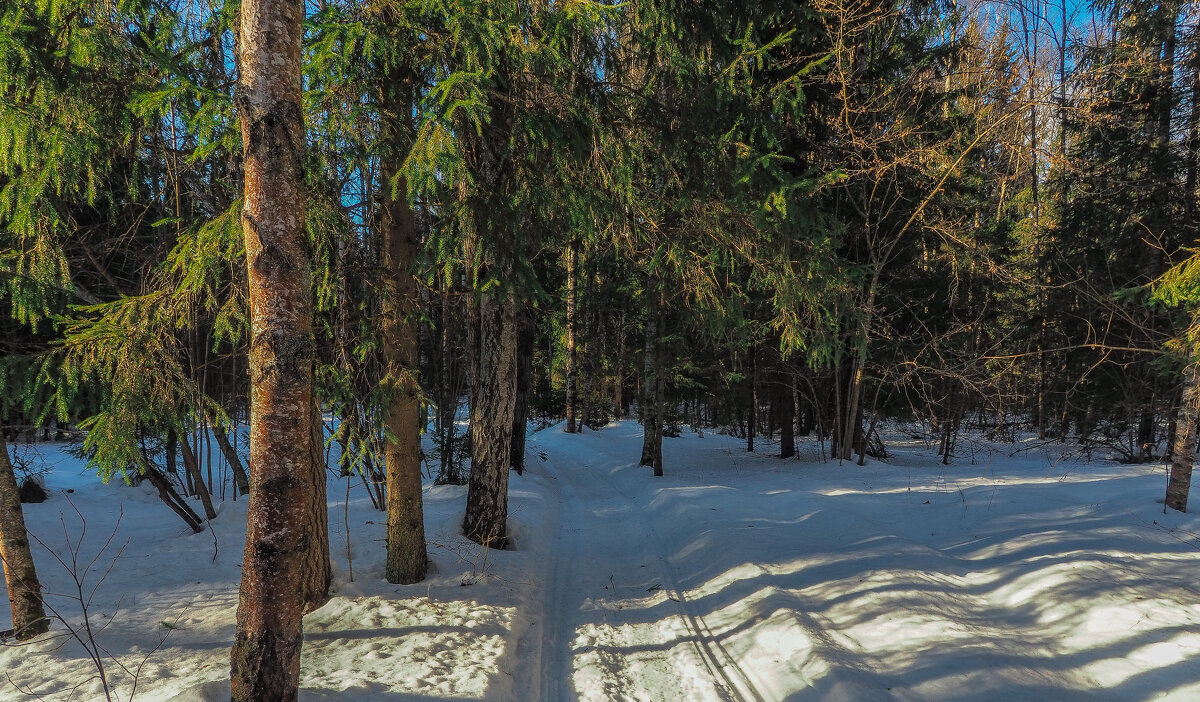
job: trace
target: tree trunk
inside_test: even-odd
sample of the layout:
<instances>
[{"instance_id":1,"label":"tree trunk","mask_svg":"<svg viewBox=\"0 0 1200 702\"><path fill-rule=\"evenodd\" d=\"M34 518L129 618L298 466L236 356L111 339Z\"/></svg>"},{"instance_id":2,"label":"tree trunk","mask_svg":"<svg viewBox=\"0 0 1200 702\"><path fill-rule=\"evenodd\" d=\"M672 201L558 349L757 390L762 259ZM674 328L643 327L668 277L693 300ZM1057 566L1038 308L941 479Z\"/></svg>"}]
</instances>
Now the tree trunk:
<instances>
[{"instance_id":1,"label":"tree trunk","mask_svg":"<svg viewBox=\"0 0 1200 702\"><path fill-rule=\"evenodd\" d=\"M861 313L862 317L860 332L862 336L861 348L855 348L851 370L844 416L845 422L839 437L838 458L842 460L851 460L855 445L863 440L861 423L862 413L862 400L867 348L873 323L873 314L880 273L880 268L876 267L869 284L867 297Z\"/></svg>"},{"instance_id":2,"label":"tree trunk","mask_svg":"<svg viewBox=\"0 0 1200 702\"><path fill-rule=\"evenodd\" d=\"M577 269L578 252L576 243L572 242L567 249L566 342L566 423L565 432L576 433L577 391L577 360L576 335L578 296Z\"/></svg>"},{"instance_id":3,"label":"tree trunk","mask_svg":"<svg viewBox=\"0 0 1200 702\"><path fill-rule=\"evenodd\" d=\"M381 177L385 190L381 233L383 292L381 323L381 342L390 397L384 413L387 496L387 545L385 577L389 583L409 584L421 581L427 573L427 558L423 519L420 432L421 418L419 372L419 307L417 283L411 272L419 245L414 213L408 202L406 181L400 173L400 162L386 158L381 165ZM407 101L400 101L389 112L396 116L407 108ZM395 77L393 84L404 79Z\"/></svg>"},{"instance_id":4,"label":"tree trunk","mask_svg":"<svg viewBox=\"0 0 1200 702\"><path fill-rule=\"evenodd\" d=\"M623 384L625 368L625 361L626 337L625 332L626 310L622 307L618 323L616 344L617 348L616 357L614 363L613 394L612 400L613 404L614 419L619 421L624 418Z\"/></svg>"},{"instance_id":5,"label":"tree trunk","mask_svg":"<svg viewBox=\"0 0 1200 702\"><path fill-rule=\"evenodd\" d=\"M1175 444L1172 454L1168 484L1165 497L1166 506L1181 512L1186 512L1192 474L1195 448L1197 437L1197 423L1200 418L1200 364L1192 361L1184 372L1184 385L1176 432Z\"/></svg>"},{"instance_id":6,"label":"tree trunk","mask_svg":"<svg viewBox=\"0 0 1200 702\"><path fill-rule=\"evenodd\" d=\"M247 533L234 644L231 653L231 699L235 702L294 702L298 696L303 614L325 595L330 578L328 559L327 525L315 513L324 510L324 469L317 461L314 392L314 349L309 298L309 267L305 245L303 169L305 136L302 120L301 49L305 5L295 0L243 0L240 13L238 109L243 134L244 196L242 219L247 263L251 336L249 355L251 410L250 441L251 486Z\"/></svg>"},{"instance_id":7,"label":"tree trunk","mask_svg":"<svg viewBox=\"0 0 1200 702\"><path fill-rule=\"evenodd\" d=\"M516 396L514 407L511 447L511 465L519 475L524 472L525 466L527 423L529 416L529 401L532 379L532 363L536 338L536 323L533 316L533 310L525 303L521 308L518 321L519 326L516 376Z\"/></svg>"},{"instance_id":8,"label":"tree trunk","mask_svg":"<svg viewBox=\"0 0 1200 702\"><path fill-rule=\"evenodd\" d=\"M594 360L591 356L591 343L585 341L583 359L580 370L580 380L579 385L580 389L577 394L577 399L579 418L579 432L592 421L592 401L594 389L594 381L593 366ZM584 339L590 339L590 322L585 322Z\"/></svg>"},{"instance_id":9,"label":"tree trunk","mask_svg":"<svg viewBox=\"0 0 1200 702\"><path fill-rule=\"evenodd\" d=\"M237 452L231 444L225 429L215 424L211 424L213 435L223 456L231 468L238 493L245 495L249 495L249 477L243 465Z\"/></svg>"},{"instance_id":10,"label":"tree trunk","mask_svg":"<svg viewBox=\"0 0 1200 702\"><path fill-rule=\"evenodd\" d=\"M49 621L46 617L41 596L41 588L36 572L22 510L14 469L2 431L0 431L0 562L3 566L13 626L13 635L19 640L26 640L46 632L49 628Z\"/></svg>"},{"instance_id":11,"label":"tree trunk","mask_svg":"<svg viewBox=\"0 0 1200 702\"><path fill-rule=\"evenodd\" d=\"M140 463L141 474L157 489L160 499L188 525L194 533L201 533L203 529L203 521L199 516L175 490L166 476L147 460L143 458Z\"/></svg>"},{"instance_id":12,"label":"tree trunk","mask_svg":"<svg viewBox=\"0 0 1200 702\"><path fill-rule=\"evenodd\" d=\"M212 501L211 495L200 470L197 458L185 434L180 441L185 468L192 477L195 493L200 499L204 509L206 519L211 521L217 517Z\"/></svg>"},{"instance_id":13,"label":"tree trunk","mask_svg":"<svg viewBox=\"0 0 1200 702\"><path fill-rule=\"evenodd\" d=\"M662 443L665 418L664 406L665 394L665 380L664 363L661 334L664 327L662 294L660 290L656 313L657 313L656 333L654 343L658 347L655 354L654 391L654 415L656 419L656 430L654 434L654 450L652 463L653 475L658 478L664 476Z\"/></svg>"},{"instance_id":14,"label":"tree trunk","mask_svg":"<svg viewBox=\"0 0 1200 702\"><path fill-rule=\"evenodd\" d=\"M324 605L330 598L329 592L332 582L332 571L328 532L328 512L327 491L328 467L325 462L325 427L319 401L314 397L310 415L310 430L311 482L312 492L305 506L308 515L305 524L311 533L320 534L320 538L312 538L306 543L307 548L302 557L304 578L301 584L301 593L304 603L304 614L309 613Z\"/></svg>"},{"instance_id":15,"label":"tree trunk","mask_svg":"<svg viewBox=\"0 0 1200 702\"><path fill-rule=\"evenodd\" d=\"M1137 436L1138 452L1137 457L1139 461L1145 462L1153 459L1154 449L1157 443L1157 432L1158 424L1156 415L1150 408L1141 412L1138 425ZM1085 431L1087 427L1079 426L1081 442L1086 439ZM1152 408L1154 399L1152 394L1148 403Z\"/></svg>"},{"instance_id":16,"label":"tree trunk","mask_svg":"<svg viewBox=\"0 0 1200 702\"><path fill-rule=\"evenodd\" d=\"M646 295L647 305L645 324L644 368L643 392L640 401L642 410L643 444L640 465L653 467L655 461L655 456L661 452L661 440L662 434L661 417L658 413L657 393L658 349L658 318L657 291L647 285Z\"/></svg>"},{"instance_id":17,"label":"tree trunk","mask_svg":"<svg viewBox=\"0 0 1200 702\"><path fill-rule=\"evenodd\" d=\"M456 345L455 325L457 316L453 311L453 283L447 278L442 299L440 348L441 358L438 365L439 377L438 427L441 455L439 474L436 480L437 484L465 484L454 449L457 432L455 420L463 383L461 368L457 362L459 354Z\"/></svg>"},{"instance_id":18,"label":"tree trunk","mask_svg":"<svg viewBox=\"0 0 1200 702\"><path fill-rule=\"evenodd\" d=\"M749 388L749 402L747 428L747 452L754 452L758 414L758 395L756 346L753 342L750 347L748 380Z\"/></svg>"},{"instance_id":19,"label":"tree trunk","mask_svg":"<svg viewBox=\"0 0 1200 702\"><path fill-rule=\"evenodd\" d=\"M837 453L836 457L840 460L851 460L857 436L861 433L861 420L859 412L859 406L861 401L865 362L862 351L857 351L850 372L849 384L847 390L847 402L844 411L843 422L837 437Z\"/></svg>"},{"instance_id":20,"label":"tree trunk","mask_svg":"<svg viewBox=\"0 0 1200 702\"><path fill-rule=\"evenodd\" d=\"M169 476L177 480L181 480L177 469L177 458L178 442L177 435L174 429L169 429L165 444L165 463Z\"/></svg>"},{"instance_id":21,"label":"tree trunk","mask_svg":"<svg viewBox=\"0 0 1200 702\"><path fill-rule=\"evenodd\" d=\"M510 289L499 293L478 293L477 363L470 406L470 420L472 464L468 485L467 507L464 522L464 534L473 541L494 548L504 549L507 545L507 491L512 449L511 438L516 395L516 354L517 338L514 290Z\"/></svg>"},{"instance_id":22,"label":"tree trunk","mask_svg":"<svg viewBox=\"0 0 1200 702\"><path fill-rule=\"evenodd\" d=\"M792 375L789 371L779 375L784 382L778 394L780 435L780 458L787 458L795 455L795 404Z\"/></svg>"},{"instance_id":23,"label":"tree trunk","mask_svg":"<svg viewBox=\"0 0 1200 702\"><path fill-rule=\"evenodd\" d=\"M1040 15L1029 16L1023 4L1019 9L1024 41L1022 46L1027 75L1026 85L1029 108L1028 127L1030 168L1031 220L1035 262L1039 284L1043 282L1042 233L1040 225L1041 199L1038 103L1034 78L1038 70L1038 42ZM1037 376L1037 391L1035 401L1036 425L1039 438L1045 438L1047 426L1047 376L1046 361L1047 329L1046 310L1044 306L1044 291L1039 287L1036 304L1036 316L1039 327L1036 352Z\"/></svg>"},{"instance_id":24,"label":"tree trunk","mask_svg":"<svg viewBox=\"0 0 1200 702\"><path fill-rule=\"evenodd\" d=\"M579 365L580 385L577 396L579 420L579 432L592 421L592 405L594 394L594 387L596 359L593 350L599 345L594 343L595 321L591 301L593 291L592 280L593 276L590 270L590 257L584 254L582 264L576 268L582 268L582 274L586 282L583 287L583 341L582 345L577 342L577 355L580 345L583 352L582 361ZM577 303L577 317L579 312Z\"/></svg>"},{"instance_id":25,"label":"tree trunk","mask_svg":"<svg viewBox=\"0 0 1200 702\"><path fill-rule=\"evenodd\" d=\"M614 420L618 421L624 419L623 379L620 366L618 366L617 373L613 379L613 394Z\"/></svg>"},{"instance_id":26,"label":"tree trunk","mask_svg":"<svg viewBox=\"0 0 1200 702\"><path fill-rule=\"evenodd\" d=\"M1182 403L1182 388L1177 388L1174 392L1174 396L1168 416L1168 421L1165 442L1165 447L1163 460L1168 462L1172 460L1176 439L1180 407Z\"/></svg>"},{"instance_id":27,"label":"tree trunk","mask_svg":"<svg viewBox=\"0 0 1200 702\"><path fill-rule=\"evenodd\" d=\"M1196 40L1193 45L1191 85L1190 108L1187 124L1186 151L1185 164L1184 211L1183 222L1195 224L1200 202L1200 189L1198 189L1198 172L1200 172L1200 40Z\"/></svg>"},{"instance_id":28,"label":"tree trunk","mask_svg":"<svg viewBox=\"0 0 1200 702\"><path fill-rule=\"evenodd\" d=\"M1067 153L1067 71L1066 67L1071 27L1068 12L1068 4L1065 0L1060 3L1061 15L1060 19L1059 60L1058 113L1059 123L1059 155L1065 159Z\"/></svg>"}]
</instances>

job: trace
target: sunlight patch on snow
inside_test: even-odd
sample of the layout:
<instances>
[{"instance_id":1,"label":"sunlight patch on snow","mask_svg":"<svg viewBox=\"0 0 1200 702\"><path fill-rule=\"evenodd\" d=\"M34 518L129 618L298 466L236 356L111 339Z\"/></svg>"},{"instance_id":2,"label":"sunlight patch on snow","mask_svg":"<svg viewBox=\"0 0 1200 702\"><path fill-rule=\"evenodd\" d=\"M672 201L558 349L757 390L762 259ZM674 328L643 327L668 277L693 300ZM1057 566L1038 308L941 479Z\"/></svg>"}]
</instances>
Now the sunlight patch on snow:
<instances>
[{"instance_id":1,"label":"sunlight patch on snow","mask_svg":"<svg viewBox=\"0 0 1200 702\"><path fill-rule=\"evenodd\" d=\"M754 579L768 572L761 566L754 563L742 563L725 571L718 576L709 580L690 590L686 593L688 598L693 600L709 596L718 593L733 584ZM680 555L688 555L686 550Z\"/></svg>"},{"instance_id":2,"label":"sunlight patch on snow","mask_svg":"<svg viewBox=\"0 0 1200 702\"><path fill-rule=\"evenodd\" d=\"M498 663L504 651L506 636L516 617L516 609L482 605L471 601L438 601L425 597L406 599L373 596L350 599L337 598L307 618L303 653L302 686L328 690L345 690L365 683L432 697L483 699L492 680L500 675Z\"/></svg>"},{"instance_id":3,"label":"sunlight patch on snow","mask_svg":"<svg viewBox=\"0 0 1200 702\"><path fill-rule=\"evenodd\" d=\"M935 472L927 468L918 471L910 470L907 483L887 485L894 482L896 476L877 473L865 475L858 479L856 484L829 486L808 489L812 493L828 497L859 495L887 495L906 494L937 495L958 500L960 491L979 491L1001 488L1015 488L1060 485L1068 480L1073 485L1103 485L1111 482L1113 475L1106 471L1095 474L1043 475L998 478L990 475L981 475L978 471L958 472L948 474Z\"/></svg>"},{"instance_id":4,"label":"sunlight patch on snow","mask_svg":"<svg viewBox=\"0 0 1200 702\"><path fill-rule=\"evenodd\" d=\"M711 676L705 673L703 663L697 654L695 640L679 619L664 619L640 624L587 624L577 630L573 643L574 657L573 683L578 693L580 702L607 702L613 700L635 700L642 702L721 702L725 699L711 683Z\"/></svg>"},{"instance_id":5,"label":"sunlight patch on snow","mask_svg":"<svg viewBox=\"0 0 1200 702\"><path fill-rule=\"evenodd\" d=\"M1098 660L1088 665L1087 670L1103 686L1115 686L1148 669L1165 668L1176 665L1189 660L1200 652L1200 636L1193 633L1180 633L1167 640L1151 643L1141 646L1123 655Z\"/></svg>"}]
</instances>

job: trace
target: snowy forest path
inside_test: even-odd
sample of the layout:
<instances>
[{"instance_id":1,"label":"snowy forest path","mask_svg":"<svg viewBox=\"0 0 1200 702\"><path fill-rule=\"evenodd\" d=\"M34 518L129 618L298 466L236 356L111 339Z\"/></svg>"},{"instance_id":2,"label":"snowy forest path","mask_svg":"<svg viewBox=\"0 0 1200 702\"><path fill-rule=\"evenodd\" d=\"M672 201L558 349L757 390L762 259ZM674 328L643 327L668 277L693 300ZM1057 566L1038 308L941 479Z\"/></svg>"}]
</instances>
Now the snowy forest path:
<instances>
[{"instance_id":1,"label":"snowy forest path","mask_svg":"<svg viewBox=\"0 0 1200 702\"><path fill-rule=\"evenodd\" d=\"M711 700L725 702L762 701L764 697L688 602L671 561L671 555L652 518L616 473L652 480L637 470L635 453L621 455L630 448L621 442L594 445L589 440L585 458L572 443L584 438L548 432L541 433L534 446L542 460L534 462L559 501L558 514L547 527L554 528L552 553L571 556L547 559L545 581L547 589L541 623L535 630L541 635L537 685L542 702L565 700Z\"/></svg>"},{"instance_id":2,"label":"snowy forest path","mask_svg":"<svg viewBox=\"0 0 1200 702\"><path fill-rule=\"evenodd\" d=\"M999 465L982 477L969 467L952 476L916 461L854 469L749 453L729 438L686 435L669 442L666 476L657 478L639 464L640 428L625 421L597 431L571 435L554 426L531 436L530 477L536 479L547 506L528 542L539 568L516 680L522 700L565 701L739 702L804 699L855 702L935 699L986 702L996 699L1061 700L1144 699L1106 690L1128 652L1192 634L1142 589L1153 582L1177 608L1194 609L1195 595L1180 577L1195 554L1176 539L1147 548L1147 525L1133 522L1126 506L1107 508L1115 481L1146 482L1123 468L1092 467L1067 481L1047 474L1041 460ZM1146 677L1128 684L1128 690L1162 687ZM1123 613L1109 620L1115 601Z\"/></svg>"}]
</instances>

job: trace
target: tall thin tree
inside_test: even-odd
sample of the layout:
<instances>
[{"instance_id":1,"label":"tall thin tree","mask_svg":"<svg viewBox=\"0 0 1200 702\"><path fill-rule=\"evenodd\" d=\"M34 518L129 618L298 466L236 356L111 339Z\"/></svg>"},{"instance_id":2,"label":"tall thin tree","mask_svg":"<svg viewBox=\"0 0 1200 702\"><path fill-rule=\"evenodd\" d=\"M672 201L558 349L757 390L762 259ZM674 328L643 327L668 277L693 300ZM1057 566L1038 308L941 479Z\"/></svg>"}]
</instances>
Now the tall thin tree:
<instances>
[{"instance_id":1,"label":"tall thin tree","mask_svg":"<svg viewBox=\"0 0 1200 702\"><path fill-rule=\"evenodd\" d=\"M566 254L566 350L565 388L566 396L566 417L565 432L574 434L577 429L578 377L577 321L578 309L578 243L573 240L568 246Z\"/></svg>"},{"instance_id":2,"label":"tall thin tree","mask_svg":"<svg viewBox=\"0 0 1200 702\"><path fill-rule=\"evenodd\" d=\"M381 227L382 275L384 288L381 339L390 394L384 412L386 435L384 448L387 476L387 553L385 575L387 582L409 584L424 579L427 567L422 502L420 433L421 413L421 389L418 381L419 363L419 303L417 282L412 272L419 246L415 214L407 198L407 183L398 157L404 141L411 141L411 135L401 136L409 123L407 112L410 101L403 93L413 78L393 70L385 81L383 113L389 124L385 131L390 152L381 161L383 213Z\"/></svg>"},{"instance_id":3,"label":"tall thin tree","mask_svg":"<svg viewBox=\"0 0 1200 702\"><path fill-rule=\"evenodd\" d=\"M319 417L314 404L314 348L309 297L309 265L304 241L305 211L303 180L304 131L302 118L301 47L305 5L298 0L245 0L241 6L240 24L238 106L242 131L245 181L242 221L249 284L251 409L250 436L251 490L236 632L231 657L232 700L237 702L290 701L298 698L303 613L325 599L330 578L323 466L316 461L321 452L315 442Z\"/></svg>"}]
</instances>

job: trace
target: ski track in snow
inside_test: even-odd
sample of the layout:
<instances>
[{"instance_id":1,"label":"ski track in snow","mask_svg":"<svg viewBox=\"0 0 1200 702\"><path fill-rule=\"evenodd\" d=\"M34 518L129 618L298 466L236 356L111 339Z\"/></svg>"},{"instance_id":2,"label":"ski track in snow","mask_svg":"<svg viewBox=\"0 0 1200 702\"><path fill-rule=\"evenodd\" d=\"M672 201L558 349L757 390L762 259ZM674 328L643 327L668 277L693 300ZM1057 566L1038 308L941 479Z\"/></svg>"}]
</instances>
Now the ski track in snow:
<instances>
[{"instance_id":1,"label":"ski track in snow","mask_svg":"<svg viewBox=\"0 0 1200 702\"><path fill-rule=\"evenodd\" d=\"M727 436L708 441L667 439L668 475L659 480L634 462L640 438L634 426L624 425L594 434L541 433L537 439L547 480L560 482L564 529L556 549L561 557L547 582L574 592L548 594L545 629L577 630L572 647L563 633L545 639L540 699L759 700L918 700L939 699L1120 700L1155 688L1144 647L1129 646L1145 659L1137 664L1104 655L1105 645L1092 661L1075 650L1079 645L1118 638L1125 632L1104 622L1096 611L1138 609L1146 583L1176 604L1187 623L1197 622L1197 591L1178 576L1196 569L1195 552L1155 553L1178 535L1150 535L1151 519L1099 510L1115 490L1105 481L1138 479L1147 497L1160 487L1149 467L1063 465L1026 458L1014 477L979 476L978 468L890 465L863 468L825 464L817 476L806 476L799 464L741 452ZM1179 676L1177 664L1200 653L1200 636L1168 627L1158 642L1165 698L1200 701L1200 688ZM659 626L674 619L682 627L673 632L640 630L630 610L656 606L670 611L654 618ZM1136 616L1125 610L1120 618L1135 629L1170 612L1142 606ZM636 592L652 581L662 587L660 600L652 604ZM597 608L594 593L609 586L619 604ZM1022 543L1044 540L1045 553L1022 550ZM610 545L613 532L623 535L623 550ZM1018 498L996 499L1001 488L1019 493ZM1153 502L1143 497L1142 514L1153 514ZM1167 520L1194 521L1189 515L1168 515ZM1079 601L1058 601L1062 589ZM659 651L644 645L657 637ZM1128 691L1107 691L1116 682ZM694 655L682 656L685 641Z\"/></svg>"},{"instance_id":2,"label":"ski track in snow","mask_svg":"<svg viewBox=\"0 0 1200 702\"><path fill-rule=\"evenodd\" d=\"M702 667L708 679L694 683L711 687L711 696L724 702L762 700L736 662L713 636L704 622L691 611L670 562L670 557L645 510L607 472L607 467L595 469L571 457L570 451L557 451L542 467L549 481L560 486L563 525L559 526L555 553L575 555L553 561L552 593L548 593L543 631L543 663L540 699L546 702L563 699L564 687L569 689L572 653L577 642L585 644L584 653L605 650L605 654L597 653L596 672L601 676L600 699L634 699L638 681L628 678L633 669L611 624L580 621L591 602L589 591L598 597L597 586L613 597L619 589L661 592L676 606L674 616L684 629L682 637L695 651L694 673ZM641 545L640 551L612 553L586 539L580 544L579 534L621 533L625 543ZM578 623L585 632L571 642L563 641L562 630L570 631ZM663 689L648 699L673 699L677 691ZM622 460L602 453L605 464ZM596 609L606 621L612 612ZM544 451L547 444L539 441L536 446ZM653 661L666 669L668 661ZM602 575L610 570L606 584ZM616 585L619 574L623 585Z\"/></svg>"},{"instance_id":3,"label":"ski track in snow","mask_svg":"<svg viewBox=\"0 0 1200 702\"><path fill-rule=\"evenodd\" d=\"M562 648L571 645L561 634L563 620L570 616L567 607L567 597L572 587L574 559L557 559L554 554L577 553L576 545L578 530L572 522L564 520L574 512L564 505L574 495L566 481L547 473L545 477L553 501L559 506L551 508L552 517L545 526L551 530L553 545L543 562L545 572L542 581L548 589L543 598L545 604L537 632L541 640L537 671L540 700L559 700L563 693L563 683L569 676L571 659ZM529 448L536 452L538 445L532 444ZM528 460L527 465L534 466L534 460Z\"/></svg>"},{"instance_id":4,"label":"ski track in snow","mask_svg":"<svg viewBox=\"0 0 1200 702\"><path fill-rule=\"evenodd\" d=\"M558 425L530 436L527 474L510 482L510 551L488 553L460 536L465 488L426 485L425 505L432 569L426 582L400 587L382 581L384 516L371 508L361 485L330 481L330 521L336 592L329 604L305 618L301 702L429 702L456 699L525 702L844 702L952 700L959 702L1200 700L1200 515L1162 514L1162 467L1070 462L1043 451L1012 457L980 448L946 467L922 444L893 436L891 462L858 466L819 462L814 444L800 444L810 457L790 461L745 452L741 441L717 435L665 439L665 478L639 465L641 427L626 422L569 436ZM113 543L89 577L89 589L125 547L90 610L102 645L130 669L146 658L138 685L138 701L216 702L229 699L227 675L245 525L245 501L222 503L212 530L193 536L144 486L101 485L59 446L37 445L49 465L50 502L25 506L41 577L49 593L69 592L71 583L44 548L66 555L61 516L74 540L81 526L65 499L72 499L88 522L81 557L88 562L112 533ZM32 700L17 685L53 701L103 699L82 647L59 637L0 647L0 702ZM123 702L131 682L113 662L108 668ZM69 599L54 602L77 624ZM350 581L346 550L352 552L355 579Z\"/></svg>"}]
</instances>

